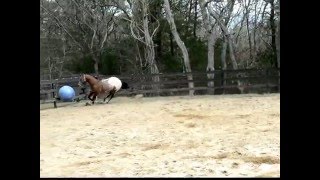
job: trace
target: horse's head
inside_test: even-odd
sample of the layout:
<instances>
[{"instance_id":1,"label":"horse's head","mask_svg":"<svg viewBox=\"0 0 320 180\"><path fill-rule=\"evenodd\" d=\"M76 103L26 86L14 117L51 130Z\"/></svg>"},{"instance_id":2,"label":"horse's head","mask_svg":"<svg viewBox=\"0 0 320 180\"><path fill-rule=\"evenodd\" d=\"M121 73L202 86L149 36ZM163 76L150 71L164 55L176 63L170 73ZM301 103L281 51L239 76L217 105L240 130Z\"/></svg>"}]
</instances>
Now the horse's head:
<instances>
[{"instance_id":1,"label":"horse's head","mask_svg":"<svg viewBox=\"0 0 320 180\"><path fill-rule=\"evenodd\" d=\"M87 82L86 75L85 74L81 74L80 78L79 79L78 86L81 87L85 86L86 82Z\"/></svg>"}]
</instances>

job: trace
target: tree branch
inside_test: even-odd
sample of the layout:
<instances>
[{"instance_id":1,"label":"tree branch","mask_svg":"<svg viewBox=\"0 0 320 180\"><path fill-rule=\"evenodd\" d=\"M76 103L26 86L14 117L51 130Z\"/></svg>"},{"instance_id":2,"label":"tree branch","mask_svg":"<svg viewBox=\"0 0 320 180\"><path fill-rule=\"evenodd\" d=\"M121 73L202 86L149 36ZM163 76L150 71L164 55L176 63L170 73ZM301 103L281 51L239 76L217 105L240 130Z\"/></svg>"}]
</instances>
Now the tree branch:
<instances>
[{"instance_id":1,"label":"tree branch","mask_svg":"<svg viewBox=\"0 0 320 180\"><path fill-rule=\"evenodd\" d=\"M47 9L42 5L40 7L47 11L50 15L51 16L55 19L60 27L62 27L62 28L70 37L81 49L84 49L82 45L77 41L74 39L74 38L63 25L59 19L52 14L52 12Z\"/></svg>"}]
</instances>

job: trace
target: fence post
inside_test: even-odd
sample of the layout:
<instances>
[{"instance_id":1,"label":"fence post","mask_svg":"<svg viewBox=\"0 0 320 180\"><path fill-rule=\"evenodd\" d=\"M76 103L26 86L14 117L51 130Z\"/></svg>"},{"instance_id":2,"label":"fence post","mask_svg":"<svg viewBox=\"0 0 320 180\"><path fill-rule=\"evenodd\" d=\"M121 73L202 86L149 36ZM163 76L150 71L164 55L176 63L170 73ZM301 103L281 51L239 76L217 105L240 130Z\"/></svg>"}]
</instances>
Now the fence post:
<instances>
[{"instance_id":1,"label":"fence post","mask_svg":"<svg viewBox=\"0 0 320 180\"><path fill-rule=\"evenodd\" d=\"M54 108L57 108L56 99L54 101Z\"/></svg>"},{"instance_id":2,"label":"fence post","mask_svg":"<svg viewBox=\"0 0 320 180\"><path fill-rule=\"evenodd\" d=\"M214 95L215 88L215 84L214 82L216 74L216 70L211 70L207 71L207 86L208 88L207 93L210 94Z\"/></svg>"},{"instance_id":3,"label":"fence post","mask_svg":"<svg viewBox=\"0 0 320 180\"><path fill-rule=\"evenodd\" d=\"M225 76L226 76L225 71L223 68L220 72L221 72L220 77L221 75L221 82L222 94L225 94L225 90L224 86L226 85Z\"/></svg>"},{"instance_id":4,"label":"fence post","mask_svg":"<svg viewBox=\"0 0 320 180\"><path fill-rule=\"evenodd\" d=\"M51 89L55 89L55 84L53 83L51 83ZM53 91L52 94L52 98L55 98L55 91Z\"/></svg>"}]
</instances>

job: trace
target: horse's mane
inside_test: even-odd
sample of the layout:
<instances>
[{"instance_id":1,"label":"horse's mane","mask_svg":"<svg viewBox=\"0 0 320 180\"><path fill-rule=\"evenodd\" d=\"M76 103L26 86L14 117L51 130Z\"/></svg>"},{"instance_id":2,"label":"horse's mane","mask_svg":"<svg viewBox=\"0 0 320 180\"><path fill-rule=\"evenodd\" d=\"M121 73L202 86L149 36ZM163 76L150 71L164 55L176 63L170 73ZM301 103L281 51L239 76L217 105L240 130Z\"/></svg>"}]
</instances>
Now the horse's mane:
<instances>
[{"instance_id":1,"label":"horse's mane","mask_svg":"<svg viewBox=\"0 0 320 180\"><path fill-rule=\"evenodd\" d=\"M88 74L85 74L83 75L90 79L95 79L99 80L98 77L99 76L96 76Z\"/></svg>"}]
</instances>

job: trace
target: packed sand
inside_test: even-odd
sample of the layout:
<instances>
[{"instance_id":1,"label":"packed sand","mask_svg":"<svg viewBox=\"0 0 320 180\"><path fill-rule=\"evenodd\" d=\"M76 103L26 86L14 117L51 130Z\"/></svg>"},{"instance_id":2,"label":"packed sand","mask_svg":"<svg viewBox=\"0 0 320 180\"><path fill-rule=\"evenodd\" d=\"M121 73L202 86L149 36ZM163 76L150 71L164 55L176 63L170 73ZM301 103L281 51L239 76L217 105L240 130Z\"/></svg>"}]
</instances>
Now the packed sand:
<instances>
[{"instance_id":1,"label":"packed sand","mask_svg":"<svg viewBox=\"0 0 320 180\"><path fill-rule=\"evenodd\" d=\"M183 97L163 97L141 98L116 97L107 104L98 103L92 106L85 106L85 101L65 105L60 103L57 109L41 106L40 111L40 177L192 177L246 177L265 176L280 177L280 94L247 94L245 95L226 95Z\"/></svg>"}]
</instances>

